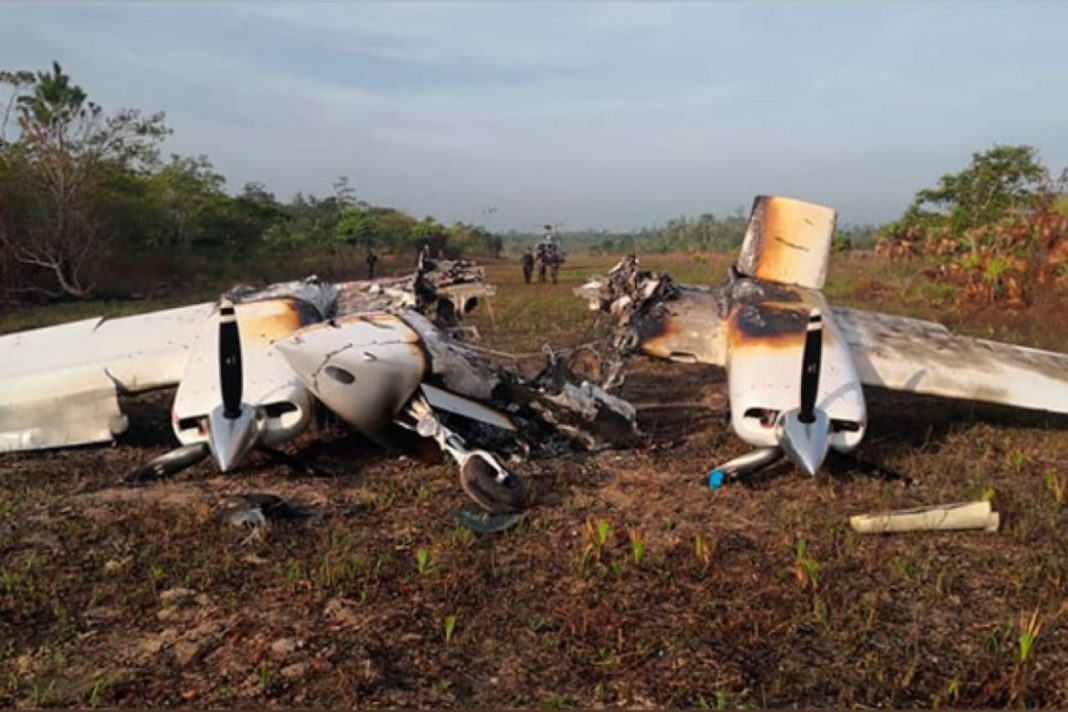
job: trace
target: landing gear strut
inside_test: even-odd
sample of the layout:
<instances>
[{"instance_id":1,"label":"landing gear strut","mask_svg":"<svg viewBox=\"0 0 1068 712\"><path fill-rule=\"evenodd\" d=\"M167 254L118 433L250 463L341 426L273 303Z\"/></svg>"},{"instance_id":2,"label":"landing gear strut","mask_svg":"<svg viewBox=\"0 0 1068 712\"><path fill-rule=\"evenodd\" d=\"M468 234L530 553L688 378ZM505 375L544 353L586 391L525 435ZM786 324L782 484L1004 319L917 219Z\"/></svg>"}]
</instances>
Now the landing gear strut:
<instances>
[{"instance_id":1,"label":"landing gear strut","mask_svg":"<svg viewBox=\"0 0 1068 712\"><path fill-rule=\"evenodd\" d=\"M414 425L406 422L397 421L404 427L414 430L421 436L434 439L443 451L447 452L459 465L459 481L465 493L482 508L494 514L503 514L520 511L528 494L525 485L519 477L505 468L494 455L484 450L469 450L463 438L443 425L431 407L422 396L417 396L408 407L405 413L414 421Z\"/></svg>"},{"instance_id":2,"label":"landing gear strut","mask_svg":"<svg viewBox=\"0 0 1068 712\"><path fill-rule=\"evenodd\" d=\"M767 447L758 449L735 458L715 468L710 472L708 481L711 488L715 489L722 485L725 481L739 479L745 475L752 474L780 460L784 455L783 449L775 447Z\"/></svg>"}]
</instances>

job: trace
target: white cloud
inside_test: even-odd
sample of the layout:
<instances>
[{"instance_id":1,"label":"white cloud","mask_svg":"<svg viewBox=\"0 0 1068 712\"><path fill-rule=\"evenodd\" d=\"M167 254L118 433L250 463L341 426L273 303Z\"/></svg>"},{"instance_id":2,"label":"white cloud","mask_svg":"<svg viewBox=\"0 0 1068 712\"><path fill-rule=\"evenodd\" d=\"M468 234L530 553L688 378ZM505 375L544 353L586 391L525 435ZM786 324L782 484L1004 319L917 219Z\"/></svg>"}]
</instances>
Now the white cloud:
<instances>
[{"instance_id":1,"label":"white cloud","mask_svg":"<svg viewBox=\"0 0 1068 712\"><path fill-rule=\"evenodd\" d=\"M1068 58L1041 43L1028 56L1016 51L1026 34L1048 41L1053 24L1028 11L986 6L975 15L924 6L660 5L455 5L399 3L386 5L130 5L65 7L62 22L56 7L0 6L0 45L10 50L10 66L40 67L59 57L78 82L107 105L165 109L175 133L166 148L185 154L207 153L233 186L260 179L284 198L299 190L325 193L336 174L347 174L366 199L450 219L476 220L489 204L499 208L496 225L526 227L551 218L575 226L626 228L666 219L679 213L724 212L748 203L753 193L782 191L838 205L853 222L891 218L915 192L995 141L1034 143L1054 168L1068 161L1068 142L1059 126L1068 100L1049 83L1068 69ZM1013 52L989 49L982 41L996 26ZM955 42L953 54L944 52L938 41Z\"/></svg>"}]
</instances>

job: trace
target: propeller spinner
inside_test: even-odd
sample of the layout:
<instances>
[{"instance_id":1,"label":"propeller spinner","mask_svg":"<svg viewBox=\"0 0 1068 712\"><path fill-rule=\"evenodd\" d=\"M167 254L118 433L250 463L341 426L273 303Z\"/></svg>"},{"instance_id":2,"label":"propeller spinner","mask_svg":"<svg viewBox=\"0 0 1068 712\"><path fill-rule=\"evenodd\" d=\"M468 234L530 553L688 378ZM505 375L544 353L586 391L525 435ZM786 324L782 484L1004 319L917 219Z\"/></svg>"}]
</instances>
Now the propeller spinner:
<instances>
[{"instance_id":1,"label":"propeller spinner","mask_svg":"<svg viewBox=\"0 0 1068 712\"><path fill-rule=\"evenodd\" d=\"M825 411L816 407L820 375L822 348L822 315L818 309L812 309L809 317L802 359L800 408L783 412L777 425L777 433L781 446L785 452L799 467L810 475L814 475L826 457L830 442L830 421Z\"/></svg>"}]
</instances>

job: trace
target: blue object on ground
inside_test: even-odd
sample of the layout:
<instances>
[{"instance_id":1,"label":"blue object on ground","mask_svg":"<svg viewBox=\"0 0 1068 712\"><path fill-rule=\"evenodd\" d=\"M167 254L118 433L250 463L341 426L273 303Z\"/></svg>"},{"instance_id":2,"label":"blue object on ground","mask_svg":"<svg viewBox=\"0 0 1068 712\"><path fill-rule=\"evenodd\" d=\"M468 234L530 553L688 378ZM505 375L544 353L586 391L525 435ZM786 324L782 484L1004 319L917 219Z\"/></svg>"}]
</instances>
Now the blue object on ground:
<instances>
[{"instance_id":1,"label":"blue object on ground","mask_svg":"<svg viewBox=\"0 0 1068 712\"><path fill-rule=\"evenodd\" d=\"M723 485L727 473L720 469L717 469L710 472L708 480L709 487L712 489L717 489Z\"/></svg>"}]
</instances>

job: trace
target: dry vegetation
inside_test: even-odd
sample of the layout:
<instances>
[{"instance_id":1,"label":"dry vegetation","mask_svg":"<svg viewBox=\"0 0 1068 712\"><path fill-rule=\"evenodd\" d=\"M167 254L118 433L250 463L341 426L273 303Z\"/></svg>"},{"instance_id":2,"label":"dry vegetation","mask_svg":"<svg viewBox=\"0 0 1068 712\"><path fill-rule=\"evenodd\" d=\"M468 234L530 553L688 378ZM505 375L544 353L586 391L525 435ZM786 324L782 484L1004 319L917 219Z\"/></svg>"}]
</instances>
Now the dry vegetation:
<instances>
[{"instance_id":1,"label":"dry vegetation","mask_svg":"<svg viewBox=\"0 0 1068 712\"><path fill-rule=\"evenodd\" d=\"M712 465L746 448L728 433L722 373L634 360L623 394L637 403L657 446L519 464L535 494L525 523L501 536L477 537L456 524L451 513L466 503L450 467L401 461L340 430L309 435L301 445L336 477L300 478L266 461L224 478L204 464L165 484L130 490L114 484L127 469L171 447L165 395L130 403L142 417L118 446L2 457L0 471L0 705L275 706L711 706L1066 706L1068 699L1068 427L1062 420L872 393L870 434L863 455L919 477L916 487L868 479L837 463L815 480L780 464L755 483L709 491L702 479ZM962 331L1068 349L1065 313L961 312L949 294L905 265L838 256L828 293L844 303L941 318ZM500 294L477 318L486 346L523 352L592 338L591 318L569 288L608 263L571 260L558 287L520 284L518 263L490 266ZM863 538L848 529L848 515L864 511L991 496L1004 524L998 533L938 533ZM302 521L275 523L257 539L214 520L222 496L239 491L268 491L289 496L312 514ZM690 282L719 280L727 260L686 254L646 262Z\"/></svg>"},{"instance_id":2,"label":"dry vegetation","mask_svg":"<svg viewBox=\"0 0 1068 712\"><path fill-rule=\"evenodd\" d=\"M974 303L999 304L1015 309L1043 300L1052 295L1057 298L1068 290L1068 216L1065 212L1065 201L1059 192L1042 195L1043 203L1031 214L1013 216L995 224L988 224L967 230L959 239L947 229L906 229L892 235L876 248L880 256L898 259L924 255L938 264L924 271L929 276L955 286L960 299Z\"/></svg>"}]
</instances>

